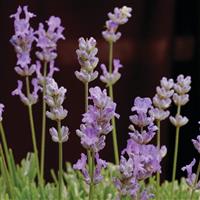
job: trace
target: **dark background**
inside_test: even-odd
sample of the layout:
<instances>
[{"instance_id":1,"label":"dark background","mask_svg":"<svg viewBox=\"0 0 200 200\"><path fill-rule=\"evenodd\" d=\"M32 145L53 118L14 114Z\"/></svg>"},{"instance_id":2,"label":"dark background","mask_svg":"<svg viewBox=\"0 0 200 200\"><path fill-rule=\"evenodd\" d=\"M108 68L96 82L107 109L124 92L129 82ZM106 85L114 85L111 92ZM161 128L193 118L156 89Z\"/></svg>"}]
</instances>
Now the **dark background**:
<instances>
[{"instance_id":1,"label":"dark background","mask_svg":"<svg viewBox=\"0 0 200 200\"><path fill-rule=\"evenodd\" d=\"M69 112L68 116L63 123L68 125L71 133L68 142L64 144L64 156L66 161L76 162L83 150L75 133L81 122L81 115L84 111L84 99L83 86L81 82L75 78L74 71L79 69L75 51L78 47L78 38L82 36L85 37L94 37L98 43L100 63L108 64L108 44L102 39L101 32L107 19L107 13L113 10L115 6L119 7L126 5L133 8L132 17L127 24L120 27L122 33L122 37L114 46L114 57L120 59L124 67L121 71L122 75L120 81L116 84L114 94L115 100L118 104L117 111L121 116L117 122L118 134L118 142L121 151L125 146L128 135L128 130L130 110L136 96L149 97L154 97L156 87L163 76L175 78L179 73L192 76L192 89L190 93L190 102L182 109L182 114L187 116L190 120L188 124L181 130L180 137L180 145L178 163L178 176L182 175L179 168L191 161L193 156L198 156L191 143L191 138L195 138L199 132L198 129L200 93L198 88L200 81L199 61L200 9L200 2L193 0L131 0L127 1L123 0L98 0L94 1L84 0L74 0L70 1L62 0L53 1L47 0L31 0L27 1L7 0L0 0L0 98L0 102L5 104L4 121L8 142L13 150L18 163L25 156L27 151L32 151L32 147L28 115L26 107L22 105L18 98L11 96L11 91L15 89L17 84L17 79L22 79L15 72L16 56L14 50L9 41L14 32L13 20L8 17L16 11L18 5L28 5L31 12L35 13L38 16L31 21L32 25L36 30L39 22L43 22L48 19L51 15L59 16L62 20L62 24L65 28L64 34L67 40L58 43L58 57L55 64L61 69L55 77L59 84L65 86L68 90L64 106ZM167 121L161 124L163 129L161 132L162 143L168 146L168 154L164 161L163 174L163 178L171 179L171 168L172 164L175 130ZM46 159L46 175L49 176L49 168L57 168L58 152L57 144L52 142L49 134L47 132ZM34 111L38 143L38 147L40 144L41 120L41 103L33 107ZM112 144L111 133L107 139L107 146L102 152L102 157L107 160L113 161ZM48 127L55 126L54 122L48 120ZM96 81L91 85L99 85L103 86L100 81ZM172 108L172 115L175 115L175 108Z\"/></svg>"}]
</instances>

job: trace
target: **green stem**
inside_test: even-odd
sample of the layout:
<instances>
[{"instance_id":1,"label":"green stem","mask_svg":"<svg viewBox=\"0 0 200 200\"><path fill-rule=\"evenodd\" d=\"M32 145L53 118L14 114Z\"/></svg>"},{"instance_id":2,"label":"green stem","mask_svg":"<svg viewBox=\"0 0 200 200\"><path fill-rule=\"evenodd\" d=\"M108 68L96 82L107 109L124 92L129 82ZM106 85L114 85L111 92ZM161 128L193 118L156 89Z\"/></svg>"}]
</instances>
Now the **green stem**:
<instances>
[{"instance_id":1,"label":"green stem","mask_svg":"<svg viewBox=\"0 0 200 200\"><path fill-rule=\"evenodd\" d=\"M158 130L157 133L157 148L160 149L160 120L158 120L156 121ZM159 194L160 180L160 174L158 171L156 175L157 187L157 199L159 200Z\"/></svg>"},{"instance_id":2,"label":"green stem","mask_svg":"<svg viewBox=\"0 0 200 200\"><path fill-rule=\"evenodd\" d=\"M191 200L193 199L193 197L195 189L196 186L199 178L200 172L200 160L198 166L195 180L194 184L192 188L190 199Z\"/></svg>"},{"instance_id":3,"label":"green stem","mask_svg":"<svg viewBox=\"0 0 200 200\"><path fill-rule=\"evenodd\" d=\"M172 192L171 190L172 196L172 200L173 200L174 192L174 185L176 176L177 160L178 156L179 140L180 127L178 126L177 125L176 130L175 143L174 156L173 165L172 180ZM175 115L180 115L181 108L180 104L177 109L177 114Z\"/></svg>"},{"instance_id":4,"label":"green stem","mask_svg":"<svg viewBox=\"0 0 200 200\"><path fill-rule=\"evenodd\" d=\"M95 158L94 153L93 151L92 153L92 167L91 171L92 171L90 178L91 178L90 187L89 196L89 200L93 200L94 188L94 179L93 181L94 177L94 173L95 163L94 158L95 160L94 156Z\"/></svg>"},{"instance_id":5,"label":"green stem","mask_svg":"<svg viewBox=\"0 0 200 200\"><path fill-rule=\"evenodd\" d=\"M59 146L59 173L58 180L59 178L58 182L59 180L58 191L58 200L61 200L62 198L62 190L63 182L62 178L63 172L62 173L63 161L63 157L62 142L61 127L61 121L59 121L57 122L58 130Z\"/></svg>"},{"instance_id":6,"label":"green stem","mask_svg":"<svg viewBox=\"0 0 200 200\"><path fill-rule=\"evenodd\" d=\"M113 145L114 152L115 162L116 165L119 165L119 160L118 145L117 139L116 124L114 116L112 119L112 123L113 129L112 131ZM112 68L113 52L113 42L109 42L109 73L112 73ZM109 85L109 96L110 96L113 101L114 99L113 90L113 86L111 85Z\"/></svg>"},{"instance_id":7,"label":"green stem","mask_svg":"<svg viewBox=\"0 0 200 200\"><path fill-rule=\"evenodd\" d=\"M34 123L32 109L32 105L30 105L32 104L28 105L28 109L30 124L31 132L33 147L35 155L36 163L37 167L37 171L38 179L40 185L42 184L42 180L40 174L39 165L38 152L36 140L35 128ZM30 91L29 78L30 77L26 76L26 90L28 98L30 95Z\"/></svg>"},{"instance_id":8,"label":"green stem","mask_svg":"<svg viewBox=\"0 0 200 200\"><path fill-rule=\"evenodd\" d=\"M45 60L44 64L43 79L43 88L42 109L42 125L41 142L41 157L40 168L42 181L44 182L44 168L45 152L45 147L46 131L46 105L45 98L44 98L46 95L46 83L47 67L47 63Z\"/></svg>"}]
</instances>

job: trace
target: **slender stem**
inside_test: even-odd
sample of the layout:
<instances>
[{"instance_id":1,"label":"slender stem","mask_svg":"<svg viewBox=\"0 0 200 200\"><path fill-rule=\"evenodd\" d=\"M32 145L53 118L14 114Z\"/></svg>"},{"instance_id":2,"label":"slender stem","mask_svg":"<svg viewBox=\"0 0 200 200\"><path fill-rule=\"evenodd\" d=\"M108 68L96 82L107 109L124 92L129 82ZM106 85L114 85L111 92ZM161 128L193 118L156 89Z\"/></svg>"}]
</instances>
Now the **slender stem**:
<instances>
[{"instance_id":1,"label":"slender stem","mask_svg":"<svg viewBox=\"0 0 200 200\"><path fill-rule=\"evenodd\" d=\"M59 175L58 180L59 178L58 182L59 180L58 191L58 200L61 200L62 198L62 191L63 181L62 177L63 173L62 171L63 163L63 157L62 142L61 127L61 121L59 121L57 122L58 130L59 146Z\"/></svg>"},{"instance_id":2,"label":"slender stem","mask_svg":"<svg viewBox=\"0 0 200 200\"><path fill-rule=\"evenodd\" d=\"M177 160L178 156L179 140L180 127L178 126L177 125L176 130L175 143L174 156L173 165L172 180L172 192L171 190L172 195L172 199L173 199L174 193L174 185L176 176ZM177 109L177 114L175 115L180 115L181 108L180 104Z\"/></svg>"},{"instance_id":3,"label":"slender stem","mask_svg":"<svg viewBox=\"0 0 200 200\"><path fill-rule=\"evenodd\" d=\"M45 60L44 64L43 79L43 88L42 109L42 125L41 142L41 157L40 168L42 181L44 182L44 168L45 152L45 147L46 131L46 105L45 98L44 98L46 95L46 84L47 68L47 63Z\"/></svg>"},{"instance_id":4,"label":"slender stem","mask_svg":"<svg viewBox=\"0 0 200 200\"><path fill-rule=\"evenodd\" d=\"M2 122L0 122L0 132L2 140L3 146L3 147L5 154L6 161L8 165L9 170L11 173L12 169L12 168L10 164L10 160L8 147L6 138L5 133Z\"/></svg>"},{"instance_id":5,"label":"slender stem","mask_svg":"<svg viewBox=\"0 0 200 200\"><path fill-rule=\"evenodd\" d=\"M193 199L193 197L195 189L196 186L199 178L200 172L200 160L198 166L195 180L194 184L192 188L190 199L191 200Z\"/></svg>"},{"instance_id":6,"label":"slender stem","mask_svg":"<svg viewBox=\"0 0 200 200\"><path fill-rule=\"evenodd\" d=\"M89 200L93 200L94 188L94 179L93 181L94 177L94 173L95 163L94 159L95 155L94 157L94 152L92 152L92 172L90 178L91 179L90 186L89 196Z\"/></svg>"},{"instance_id":7,"label":"slender stem","mask_svg":"<svg viewBox=\"0 0 200 200\"><path fill-rule=\"evenodd\" d=\"M160 130L161 132L160 127L160 120L158 120L156 121L158 130L157 133L157 148L160 149ZM157 187L157 199L159 200L159 193L160 179L160 174L158 171L156 175Z\"/></svg>"},{"instance_id":8,"label":"slender stem","mask_svg":"<svg viewBox=\"0 0 200 200\"><path fill-rule=\"evenodd\" d=\"M38 179L40 186L42 183L42 182L40 174L39 165L38 152L36 140L35 128L34 124L33 115L32 109L32 105L30 105L32 104L28 105L28 109L30 124L31 132L33 147L35 155L36 163L37 167L37 171ZM30 96L30 91L29 78L30 77L26 76L26 86L27 96Z\"/></svg>"},{"instance_id":9,"label":"slender stem","mask_svg":"<svg viewBox=\"0 0 200 200\"><path fill-rule=\"evenodd\" d=\"M116 124L114 116L112 119L112 123L113 129L112 131L113 145L114 152L115 162L118 166L119 164L119 160L118 145L117 139ZM112 73L112 68L113 52L113 42L109 42L109 73ZM111 85L109 85L109 96L110 96L113 101L114 99L113 90L113 86Z\"/></svg>"}]
</instances>

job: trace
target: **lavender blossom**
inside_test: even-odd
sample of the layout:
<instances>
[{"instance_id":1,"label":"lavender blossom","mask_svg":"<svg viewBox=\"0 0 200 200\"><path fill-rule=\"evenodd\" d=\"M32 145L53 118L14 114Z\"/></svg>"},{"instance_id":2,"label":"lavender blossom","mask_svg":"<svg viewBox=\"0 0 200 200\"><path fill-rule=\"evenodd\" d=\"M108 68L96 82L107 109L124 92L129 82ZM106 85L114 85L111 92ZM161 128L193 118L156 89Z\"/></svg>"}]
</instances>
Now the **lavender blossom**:
<instances>
[{"instance_id":1,"label":"lavender blossom","mask_svg":"<svg viewBox=\"0 0 200 200\"><path fill-rule=\"evenodd\" d=\"M51 120L60 121L64 119L67 115L68 111L63 108L62 104L64 100L65 96L65 93L68 91L63 87L58 88L58 86L54 79L52 78L50 78L47 80L46 93L45 99L47 104L50 108L50 109L51 110L46 112L47 117L51 119Z\"/></svg>"},{"instance_id":2,"label":"lavender blossom","mask_svg":"<svg viewBox=\"0 0 200 200\"><path fill-rule=\"evenodd\" d=\"M59 139L58 135L58 131L54 128L50 128L49 130L51 137L52 135L52 139L54 142L66 142L68 140L69 136L69 131L68 127L62 126L61 129L61 141Z\"/></svg>"},{"instance_id":3,"label":"lavender blossom","mask_svg":"<svg viewBox=\"0 0 200 200\"><path fill-rule=\"evenodd\" d=\"M105 135L112 131L112 126L110 123L111 119L115 116L118 117L120 116L115 113L116 105L113 101L112 101L110 97L107 96L106 90L102 90L98 87L94 87L96 88L91 88L89 89L90 95L89 99L93 100L93 105L89 105L88 110L83 116L82 122L84 123L80 125L80 130L76 130L77 135L81 138L81 144L82 144L84 148L92 150L93 152L97 152L104 148L105 144Z\"/></svg>"},{"instance_id":4,"label":"lavender blossom","mask_svg":"<svg viewBox=\"0 0 200 200\"><path fill-rule=\"evenodd\" d=\"M154 136L155 135L157 130L157 126L154 125L154 119L153 117L149 115L149 113L152 108L152 103L150 99L151 98L144 98L136 97L135 102L134 100L134 105L131 110L134 112L135 112L135 114L130 116L129 118L132 124L129 127L129 128L132 132L129 133L130 137L138 143L143 144L145 144L151 141L151 140Z\"/></svg>"},{"instance_id":5,"label":"lavender blossom","mask_svg":"<svg viewBox=\"0 0 200 200\"><path fill-rule=\"evenodd\" d=\"M200 135L198 135L197 138L197 140L192 139L192 142L197 151L200 153Z\"/></svg>"},{"instance_id":6,"label":"lavender blossom","mask_svg":"<svg viewBox=\"0 0 200 200\"><path fill-rule=\"evenodd\" d=\"M192 172L192 167L195 165L196 161L194 158L190 164L183 167L182 166L182 171L187 171L187 175L186 182L188 185L188 186L193 188L193 187L196 189L200 189L200 180L194 187L196 177L196 174Z\"/></svg>"},{"instance_id":7,"label":"lavender blossom","mask_svg":"<svg viewBox=\"0 0 200 200\"><path fill-rule=\"evenodd\" d=\"M4 111L4 107L6 107L4 105L0 103L0 123L3 119L2 115Z\"/></svg>"},{"instance_id":8,"label":"lavender blossom","mask_svg":"<svg viewBox=\"0 0 200 200\"><path fill-rule=\"evenodd\" d=\"M37 79L32 79L33 91L32 93L25 95L22 91L23 84L22 81L18 80L18 86L12 93L12 95L17 95L19 96L21 101L26 105L29 106L37 103L38 99L38 91L41 90L40 85L39 87Z\"/></svg>"},{"instance_id":9,"label":"lavender blossom","mask_svg":"<svg viewBox=\"0 0 200 200\"><path fill-rule=\"evenodd\" d=\"M96 166L93 173L94 173L93 176L93 183L96 184L97 184L102 181L103 177L101 174L102 169L107 167L107 162L99 158L99 154L97 152L95 155ZM91 176L90 178L88 170L86 167L87 163L87 157L86 155L82 153L81 155L81 159L78 160L76 164L73 165L73 168L76 170L80 170L82 173L84 177L85 182L88 184L90 184L91 180Z\"/></svg>"},{"instance_id":10,"label":"lavender blossom","mask_svg":"<svg viewBox=\"0 0 200 200\"><path fill-rule=\"evenodd\" d=\"M65 38L62 33L64 29L61 25L61 21L59 17L51 16L48 21L46 21L48 28L46 31L42 23L39 24L39 28L38 29L35 33L37 36L36 40L37 42L37 47L38 47L42 50L36 52L36 56L42 61L49 62L55 60L55 59L57 56L56 50L57 46L57 41L61 39L63 39L64 41Z\"/></svg>"},{"instance_id":11,"label":"lavender blossom","mask_svg":"<svg viewBox=\"0 0 200 200\"><path fill-rule=\"evenodd\" d=\"M79 63L81 66L81 67L80 71L76 71L75 74L77 78L81 81L85 83L88 83L92 81L97 78L98 74L98 72L93 70L96 68L96 67L99 61L99 60L96 56L98 50L96 47L96 40L92 37L89 39L85 39L81 37L80 39L79 37L79 49L76 50L76 55L77 53Z\"/></svg>"},{"instance_id":12,"label":"lavender blossom","mask_svg":"<svg viewBox=\"0 0 200 200\"><path fill-rule=\"evenodd\" d=\"M118 71L120 70L118 69L122 68L122 65L120 64L120 60L116 59L113 60L114 69L112 73L108 72L106 66L103 64L101 64L101 68L103 72L103 75L100 76L100 80L105 83L108 85L106 86L113 85L120 79L121 75Z\"/></svg>"},{"instance_id":13,"label":"lavender blossom","mask_svg":"<svg viewBox=\"0 0 200 200\"><path fill-rule=\"evenodd\" d=\"M176 115L175 118L171 116L170 115L170 119L169 117L171 123L176 127L181 127L187 124L189 120L188 119L188 118L184 116L183 118L181 115Z\"/></svg>"},{"instance_id":14,"label":"lavender blossom","mask_svg":"<svg viewBox=\"0 0 200 200\"><path fill-rule=\"evenodd\" d=\"M47 104L50 108L50 109L51 110L46 112L46 116L52 120L59 122L60 122L67 116L68 112L66 109L64 109L62 105L64 101L67 90L63 87L61 87L59 88L57 84L53 78L49 78L47 79L46 92L46 96L44 97ZM59 131L54 128L53 127L49 129L49 131L52 137L52 140L55 142L60 142L58 143L64 142L68 140L69 132L69 131L68 127L64 126L60 127L60 137L58 132Z\"/></svg>"},{"instance_id":15,"label":"lavender blossom","mask_svg":"<svg viewBox=\"0 0 200 200\"><path fill-rule=\"evenodd\" d=\"M174 91L173 89L174 83L173 79L166 80L168 79L164 77L163 77L160 82L161 87L157 87L156 89L157 93L156 94L153 98L153 103L155 107L156 108L151 109L151 110L150 114L157 120L161 121L165 119L169 116L170 112L167 110L165 109L169 108L169 107L171 103L171 96L173 95Z\"/></svg>"},{"instance_id":16,"label":"lavender blossom","mask_svg":"<svg viewBox=\"0 0 200 200\"><path fill-rule=\"evenodd\" d=\"M35 39L34 32L32 28L30 26L29 20L34 17L36 16L32 13L28 11L28 7L26 5L22 8L19 6L16 13L12 15L9 17L14 18L15 35L12 36L10 40L11 44L14 46L17 56L17 65L19 65L15 67L15 70L19 75L24 76L29 76L33 74L35 70L35 69L32 65L29 69L29 66L28 66L31 62L30 54L32 46L32 44ZM24 17L20 17L23 13L21 12L24 12Z\"/></svg>"},{"instance_id":17,"label":"lavender blossom","mask_svg":"<svg viewBox=\"0 0 200 200\"><path fill-rule=\"evenodd\" d=\"M128 6L124 6L121 8L117 8L117 6L114 10L114 13L108 13L109 20L106 21L106 30L102 32L102 34L105 40L109 42L115 42L121 37L121 33L119 32L117 32L118 26L124 24L128 22L128 18L132 17L131 16L131 14L132 8L126 7Z\"/></svg>"}]
</instances>

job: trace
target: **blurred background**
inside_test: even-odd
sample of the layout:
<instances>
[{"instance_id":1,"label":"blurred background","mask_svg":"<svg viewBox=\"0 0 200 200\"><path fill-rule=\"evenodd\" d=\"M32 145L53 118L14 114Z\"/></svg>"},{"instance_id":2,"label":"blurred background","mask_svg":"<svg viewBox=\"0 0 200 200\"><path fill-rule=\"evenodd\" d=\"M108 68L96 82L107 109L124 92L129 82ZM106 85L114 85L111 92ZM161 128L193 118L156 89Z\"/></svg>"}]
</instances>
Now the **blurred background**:
<instances>
[{"instance_id":1,"label":"blurred background","mask_svg":"<svg viewBox=\"0 0 200 200\"><path fill-rule=\"evenodd\" d=\"M121 7L125 5L133 8L132 17L127 24L120 27L120 32L122 32L122 37L114 46L114 58L119 58L124 67L121 71L122 77L115 86L114 96L117 103L117 111L121 116L117 123L118 141L120 150L125 148L128 135L129 118L135 97L139 96L152 98L155 94L155 89L162 77L175 78L180 73L192 76L192 89L190 92L190 101L182 110L182 114L186 116L190 119L189 123L181 130L177 178L182 175L180 168L191 161L194 156L198 156L190 140L196 137L199 133L198 121L200 120L199 113L200 91L198 87L200 82L200 0L162 0L98 0L94 1L90 0L59 0L55 1L45 0L31 0L27 1L19 0L0 0L0 72L0 102L5 104L4 121L9 146L13 149L15 157L18 162L25 156L27 151L32 151L31 137L27 109L20 101L18 97L12 97L11 92L17 87L17 79L22 79L15 73L14 68L16 64L16 56L13 47L8 41L14 33L13 20L8 17L16 11L18 5L28 5L30 11L38 16L31 21L32 26L37 30L39 22L45 22L51 15L58 16L62 19L62 24L65 28L64 34L67 39L58 43L58 57L56 61L56 65L61 70L54 76L60 86L62 85L68 89L64 106L69 112L68 116L64 122L69 126L70 132L70 138L68 142L64 144L64 157L66 161L76 162L83 150L77 137L74 131L79 127L84 109L84 88L81 82L75 78L74 71L80 68L77 59L75 51L78 47L78 37L94 37L97 41L97 45L99 52L100 63L108 64L108 45L101 36L101 32L107 19L107 13L113 11L114 7ZM168 120L162 123L162 128L161 133L162 143L168 147L168 154L163 162L163 179L167 178L171 181L171 172L173 156L175 129L171 126ZM49 134L47 131L46 160L46 176L49 177L49 168L57 168L58 152L58 145L52 142ZM38 141L38 146L40 146L41 119L41 104L38 104L33 107ZM101 152L101 156L108 161L114 161L112 149L112 139L110 134L107 139L107 147ZM98 85L105 87L98 79L92 85ZM48 120L48 127L55 126L54 122ZM171 111L172 115L175 115L176 110L172 106Z\"/></svg>"}]
</instances>

